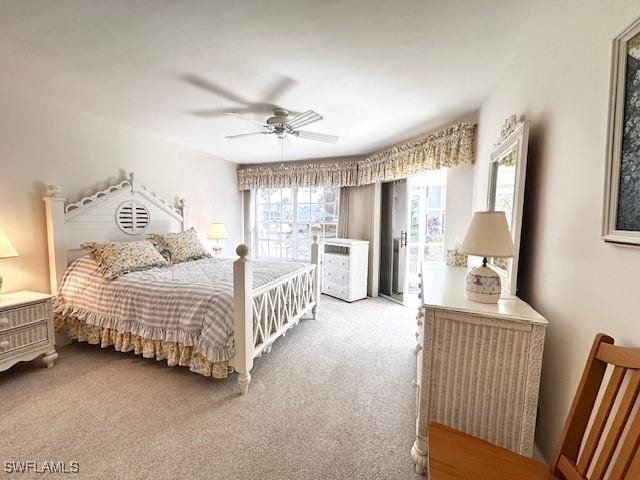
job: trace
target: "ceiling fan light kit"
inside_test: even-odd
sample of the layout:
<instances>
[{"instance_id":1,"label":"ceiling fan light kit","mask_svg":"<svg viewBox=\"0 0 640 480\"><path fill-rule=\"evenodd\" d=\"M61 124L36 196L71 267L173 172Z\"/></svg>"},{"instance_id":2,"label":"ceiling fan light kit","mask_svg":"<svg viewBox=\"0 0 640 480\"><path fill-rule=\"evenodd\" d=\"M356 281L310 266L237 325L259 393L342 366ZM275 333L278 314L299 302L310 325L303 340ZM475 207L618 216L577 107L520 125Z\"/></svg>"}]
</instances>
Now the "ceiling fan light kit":
<instances>
[{"instance_id":1,"label":"ceiling fan light kit","mask_svg":"<svg viewBox=\"0 0 640 480\"><path fill-rule=\"evenodd\" d=\"M225 136L228 139L234 139L249 136L271 134L275 135L280 139L284 140L287 136L291 136L328 143L336 143L339 137L332 135L301 130L299 128L324 119L321 115L312 110L308 110L290 119L288 110L276 107L273 111L273 116L268 117L264 123L256 122L240 116L232 112L228 112L227 115L236 117L255 124L263 128L265 130Z\"/></svg>"}]
</instances>

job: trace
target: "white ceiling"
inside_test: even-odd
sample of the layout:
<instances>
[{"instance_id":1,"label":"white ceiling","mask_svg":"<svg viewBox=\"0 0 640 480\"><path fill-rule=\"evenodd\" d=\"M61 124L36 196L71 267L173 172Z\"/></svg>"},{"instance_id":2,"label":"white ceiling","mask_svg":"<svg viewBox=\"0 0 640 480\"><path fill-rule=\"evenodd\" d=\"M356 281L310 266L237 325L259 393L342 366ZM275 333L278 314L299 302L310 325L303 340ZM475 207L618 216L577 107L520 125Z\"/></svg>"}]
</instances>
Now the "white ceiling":
<instances>
[{"instance_id":1,"label":"white ceiling","mask_svg":"<svg viewBox=\"0 0 640 480\"><path fill-rule=\"evenodd\" d=\"M0 88L18 84L69 105L237 163L279 161L280 147L273 135L226 141L225 135L254 131L250 123L224 116L204 117L201 111L254 111L245 116L263 121L273 104L295 111L314 109L326 118L304 129L341 135L335 146L294 137L285 151L285 160L352 155L372 152L474 111L497 82L515 54L522 37L522 22L535 2L524 0L483 1L473 0L323 0L183 0L4 0L0 6Z\"/></svg>"}]
</instances>

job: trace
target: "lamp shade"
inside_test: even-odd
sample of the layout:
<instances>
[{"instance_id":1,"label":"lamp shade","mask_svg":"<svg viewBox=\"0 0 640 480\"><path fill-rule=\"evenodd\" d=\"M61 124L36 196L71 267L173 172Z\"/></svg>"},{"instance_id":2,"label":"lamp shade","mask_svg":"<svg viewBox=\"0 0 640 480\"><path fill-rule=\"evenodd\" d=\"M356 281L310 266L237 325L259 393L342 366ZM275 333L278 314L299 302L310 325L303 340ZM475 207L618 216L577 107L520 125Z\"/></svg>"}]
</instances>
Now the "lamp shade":
<instances>
[{"instance_id":1,"label":"lamp shade","mask_svg":"<svg viewBox=\"0 0 640 480\"><path fill-rule=\"evenodd\" d=\"M228 239L228 233L224 223L211 223L208 232L208 238L217 240Z\"/></svg>"},{"instance_id":2,"label":"lamp shade","mask_svg":"<svg viewBox=\"0 0 640 480\"><path fill-rule=\"evenodd\" d=\"M461 251L466 254L484 257L513 257L513 243L506 218L505 213L501 211L491 211L489 212L475 212L468 228L463 242L461 247Z\"/></svg>"},{"instance_id":3,"label":"lamp shade","mask_svg":"<svg viewBox=\"0 0 640 480\"><path fill-rule=\"evenodd\" d=\"M0 258L4 258L17 257L18 253L13 246L6 235L4 231L0 228Z\"/></svg>"}]
</instances>

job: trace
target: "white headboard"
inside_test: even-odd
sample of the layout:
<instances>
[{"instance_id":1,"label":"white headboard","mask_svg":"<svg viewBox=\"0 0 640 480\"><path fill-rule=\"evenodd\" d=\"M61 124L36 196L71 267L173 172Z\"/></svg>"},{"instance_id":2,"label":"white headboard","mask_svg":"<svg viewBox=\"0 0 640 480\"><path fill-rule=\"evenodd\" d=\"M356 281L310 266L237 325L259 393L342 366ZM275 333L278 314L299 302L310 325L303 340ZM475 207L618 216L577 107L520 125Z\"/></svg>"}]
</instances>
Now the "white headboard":
<instances>
[{"instance_id":1,"label":"white headboard","mask_svg":"<svg viewBox=\"0 0 640 480\"><path fill-rule=\"evenodd\" d=\"M80 245L85 242L127 241L144 239L147 234L177 232L187 229L189 208L185 200L181 199L178 206L174 206L161 199L154 192L135 182L135 175L131 172L129 179L108 187L76 202L67 204L59 186L49 184L45 201L51 293L55 294L61 279L70 262L81 255Z\"/></svg>"}]
</instances>

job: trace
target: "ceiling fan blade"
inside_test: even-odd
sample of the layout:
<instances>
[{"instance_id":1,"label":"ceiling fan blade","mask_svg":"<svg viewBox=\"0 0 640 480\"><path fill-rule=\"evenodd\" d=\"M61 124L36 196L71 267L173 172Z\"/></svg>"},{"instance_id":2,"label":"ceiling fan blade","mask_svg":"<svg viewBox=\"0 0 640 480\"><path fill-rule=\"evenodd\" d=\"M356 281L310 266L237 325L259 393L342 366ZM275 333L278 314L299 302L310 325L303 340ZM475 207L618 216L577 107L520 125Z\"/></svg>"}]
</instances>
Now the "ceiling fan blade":
<instances>
[{"instance_id":1,"label":"ceiling fan blade","mask_svg":"<svg viewBox=\"0 0 640 480\"><path fill-rule=\"evenodd\" d=\"M182 80L194 86L236 103L243 105L250 105L249 101L241 96L202 77L196 74L182 74L180 76Z\"/></svg>"},{"instance_id":2,"label":"ceiling fan blade","mask_svg":"<svg viewBox=\"0 0 640 480\"><path fill-rule=\"evenodd\" d=\"M268 131L267 131L264 131L260 132L254 132L239 134L234 135L226 136L223 138L229 139L233 139L238 138L255 135L263 135L272 133Z\"/></svg>"},{"instance_id":3,"label":"ceiling fan blade","mask_svg":"<svg viewBox=\"0 0 640 480\"><path fill-rule=\"evenodd\" d=\"M300 130L294 132L294 135L301 138L309 139L323 142L328 143L336 143L340 137L333 135L320 133Z\"/></svg>"},{"instance_id":4,"label":"ceiling fan blade","mask_svg":"<svg viewBox=\"0 0 640 480\"><path fill-rule=\"evenodd\" d=\"M252 123L252 124L260 126L260 127L269 129L270 127L267 125L263 123L250 119L241 116L234 112L225 112L223 115L232 117L237 118L246 122Z\"/></svg>"},{"instance_id":5,"label":"ceiling fan blade","mask_svg":"<svg viewBox=\"0 0 640 480\"><path fill-rule=\"evenodd\" d=\"M189 114L200 117L207 118L221 117L229 113L229 108L216 108L218 109L213 109L193 110L188 112ZM251 111L247 108L243 108L239 109L235 109L234 114L244 113L248 113Z\"/></svg>"},{"instance_id":6,"label":"ceiling fan blade","mask_svg":"<svg viewBox=\"0 0 640 480\"><path fill-rule=\"evenodd\" d=\"M273 103L278 100L281 96L293 86L297 83L296 81L291 78L284 76L280 76L279 80L273 84L270 90L269 90L264 98L264 103Z\"/></svg>"},{"instance_id":7,"label":"ceiling fan blade","mask_svg":"<svg viewBox=\"0 0 640 480\"><path fill-rule=\"evenodd\" d=\"M312 110L308 110L290 120L287 123L291 128L296 129L301 127L318 121L324 119L321 115L316 112Z\"/></svg>"}]
</instances>

